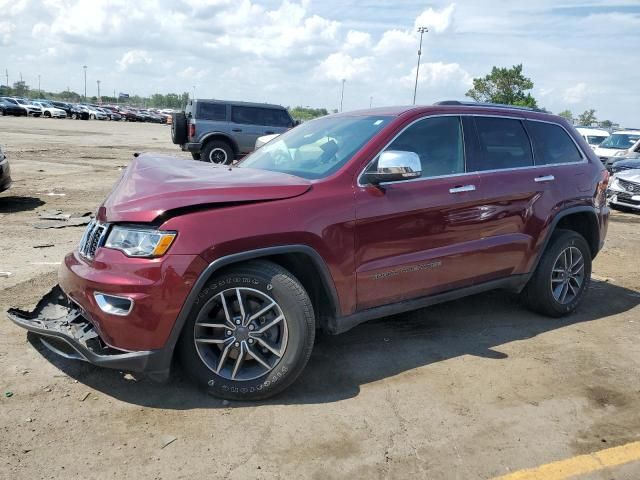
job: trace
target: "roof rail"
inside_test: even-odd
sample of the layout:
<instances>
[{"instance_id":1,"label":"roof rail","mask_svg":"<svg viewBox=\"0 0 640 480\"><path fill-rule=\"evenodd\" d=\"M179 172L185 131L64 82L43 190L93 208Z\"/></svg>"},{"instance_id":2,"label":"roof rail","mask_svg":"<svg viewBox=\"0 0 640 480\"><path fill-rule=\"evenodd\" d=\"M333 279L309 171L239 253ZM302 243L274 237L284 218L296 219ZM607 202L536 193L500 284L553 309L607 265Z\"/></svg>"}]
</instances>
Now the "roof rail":
<instances>
[{"instance_id":1,"label":"roof rail","mask_svg":"<svg viewBox=\"0 0 640 480\"><path fill-rule=\"evenodd\" d=\"M530 111L538 112L547 113L546 111L538 108L527 107L514 105L500 104L481 102L460 101L456 100L445 100L434 103L434 105L456 105L476 107L506 108L511 109Z\"/></svg>"}]
</instances>

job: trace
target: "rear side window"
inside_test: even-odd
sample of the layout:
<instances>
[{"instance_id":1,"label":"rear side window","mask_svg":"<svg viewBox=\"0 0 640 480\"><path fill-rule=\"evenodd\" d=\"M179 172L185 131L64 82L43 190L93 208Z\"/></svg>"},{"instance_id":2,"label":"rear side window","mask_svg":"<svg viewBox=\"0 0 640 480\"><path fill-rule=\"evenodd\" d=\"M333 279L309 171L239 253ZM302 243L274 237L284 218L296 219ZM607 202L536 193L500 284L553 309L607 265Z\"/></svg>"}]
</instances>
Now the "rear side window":
<instances>
[{"instance_id":1,"label":"rear side window","mask_svg":"<svg viewBox=\"0 0 640 480\"><path fill-rule=\"evenodd\" d=\"M222 121L226 120L226 104L208 103L204 102L198 104L198 113L197 118L204 120Z\"/></svg>"},{"instance_id":2,"label":"rear side window","mask_svg":"<svg viewBox=\"0 0 640 480\"><path fill-rule=\"evenodd\" d=\"M259 108L234 106L232 109L232 120L234 123L247 124L262 125L262 109Z\"/></svg>"},{"instance_id":3,"label":"rear side window","mask_svg":"<svg viewBox=\"0 0 640 480\"><path fill-rule=\"evenodd\" d=\"M431 177L463 173L465 169L463 141L459 117L449 116L427 118L412 125L399 136L386 150L390 150L415 152L420 158L422 170L422 177Z\"/></svg>"},{"instance_id":4,"label":"rear side window","mask_svg":"<svg viewBox=\"0 0 640 480\"><path fill-rule=\"evenodd\" d=\"M530 142L521 120L493 117L476 117L475 121L481 155L470 158L468 162L467 171L474 171L495 170L533 166L533 157Z\"/></svg>"},{"instance_id":5,"label":"rear side window","mask_svg":"<svg viewBox=\"0 0 640 480\"><path fill-rule=\"evenodd\" d=\"M578 162L583 159L578 149L566 131L560 126L548 123L532 121L527 121L527 128L532 138L535 154L535 163L538 165L556 164Z\"/></svg>"}]
</instances>

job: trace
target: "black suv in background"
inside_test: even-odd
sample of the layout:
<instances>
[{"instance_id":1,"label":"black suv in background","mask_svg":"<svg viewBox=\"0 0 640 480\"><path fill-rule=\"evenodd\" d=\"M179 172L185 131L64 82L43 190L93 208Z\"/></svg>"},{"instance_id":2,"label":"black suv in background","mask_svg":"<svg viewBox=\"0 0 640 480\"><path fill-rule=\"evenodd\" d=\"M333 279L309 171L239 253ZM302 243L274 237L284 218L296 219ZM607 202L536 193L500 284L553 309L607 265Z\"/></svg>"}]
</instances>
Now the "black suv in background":
<instances>
[{"instance_id":1,"label":"black suv in background","mask_svg":"<svg viewBox=\"0 0 640 480\"><path fill-rule=\"evenodd\" d=\"M282 133L293 127L295 123L286 108L278 105L214 100L194 99L189 101L184 112L174 114L171 133L173 143L180 145L182 150L191 152L194 159L219 164L229 164L236 158L246 155L254 150L257 138L264 135Z\"/></svg>"},{"instance_id":2,"label":"black suv in background","mask_svg":"<svg viewBox=\"0 0 640 480\"><path fill-rule=\"evenodd\" d=\"M59 108L65 111L68 118L76 119L89 120L89 112L84 110L80 108L76 105L64 102L56 101L47 101L57 108Z\"/></svg>"}]
</instances>

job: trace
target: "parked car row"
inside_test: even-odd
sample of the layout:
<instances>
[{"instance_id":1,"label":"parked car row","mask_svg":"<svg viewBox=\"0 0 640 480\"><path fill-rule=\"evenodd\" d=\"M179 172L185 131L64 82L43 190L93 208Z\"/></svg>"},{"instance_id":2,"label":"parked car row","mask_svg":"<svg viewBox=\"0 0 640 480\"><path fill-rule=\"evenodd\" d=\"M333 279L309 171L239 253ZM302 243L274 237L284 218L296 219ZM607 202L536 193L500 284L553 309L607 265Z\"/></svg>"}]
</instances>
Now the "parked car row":
<instances>
[{"instance_id":1,"label":"parked car row","mask_svg":"<svg viewBox=\"0 0 640 480\"><path fill-rule=\"evenodd\" d=\"M18 97L0 97L0 115L29 116L51 118L66 118L88 120L101 120L147 122L166 124L171 123L172 115L172 110L142 109L127 106L109 105L79 104L42 99L29 99Z\"/></svg>"}]
</instances>

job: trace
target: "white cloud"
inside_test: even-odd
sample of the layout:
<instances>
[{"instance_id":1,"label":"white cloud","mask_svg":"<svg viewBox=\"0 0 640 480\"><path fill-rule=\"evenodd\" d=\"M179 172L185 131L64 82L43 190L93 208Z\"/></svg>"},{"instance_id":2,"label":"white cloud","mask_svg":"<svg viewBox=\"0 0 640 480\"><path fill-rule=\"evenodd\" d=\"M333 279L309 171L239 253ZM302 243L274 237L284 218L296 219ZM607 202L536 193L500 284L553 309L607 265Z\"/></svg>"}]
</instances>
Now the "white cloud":
<instances>
[{"instance_id":1,"label":"white cloud","mask_svg":"<svg viewBox=\"0 0 640 480\"><path fill-rule=\"evenodd\" d=\"M571 87L564 89L563 100L570 104L576 104L580 103L584 101L587 95L588 91L588 86L585 82L580 82Z\"/></svg>"},{"instance_id":2,"label":"white cloud","mask_svg":"<svg viewBox=\"0 0 640 480\"><path fill-rule=\"evenodd\" d=\"M370 71L373 59L372 57L366 57L354 58L345 53L339 52L330 55L318 65L317 72L319 75L331 80L340 81L343 79L348 80L361 79Z\"/></svg>"},{"instance_id":3,"label":"white cloud","mask_svg":"<svg viewBox=\"0 0 640 480\"><path fill-rule=\"evenodd\" d=\"M394 30L388 30L384 32L381 38L374 48L374 52L379 55L386 55L417 48L416 36L411 32L392 29Z\"/></svg>"},{"instance_id":4,"label":"white cloud","mask_svg":"<svg viewBox=\"0 0 640 480\"><path fill-rule=\"evenodd\" d=\"M13 34L15 30L15 26L13 23L6 21L0 23L0 45L4 46L8 46L12 44Z\"/></svg>"},{"instance_id":5,"label":"white cloud","mask_svg":"<svg viewBox=\"0 0 640 480\"><path fill-rule=\"evenodd\" d=\"M415 28L422 27L427 27L429 31L438 34L444 33L451 29L453 25L454 15L456 5L452 3L448 6L440 10L434 10L433 8L429 8L420 14L415 21Z\"/></svg>"},{"instance_id":6,"label":"white cloud","mask_svg":"<svg viewBox=\"0 0 640 480\"><path fill-rule=\"evenodd\" d=\"M418 76L418 81L419 85L431 88L446 86L457 86L467 88L472 85L472 76L457 63L449 63L435 62L433 63L425 63L421 64ZM406 85L413 85L415 81L416 67L414 67L409 75L402 77L402 82ZM466 90L461 93L466 93Z\"/></svg>"},{"instance_id":7,"label":"white cloud","mask_svg":"<svg viewBox=\"0 0 640 480\"><path fill-rule=\"evenodd\" d=\"M152 59L147 51L143 50L133 50L126 52L118 62L118 67L121 72L124 72L128 70L132 67L141 66L147 66L152 63Z\"/></svg>"},{"instance_id":8,"label":"white cloud","mask_svg":"<svg viewBox=\"0 0 640 480\"><path fill-rule=\"evenodd\" d=\"M371 45L371 36L369 33L356 30L348 30L344 44L344 50L355 50L367 48Z\"/></svg>"}]
</instances>

